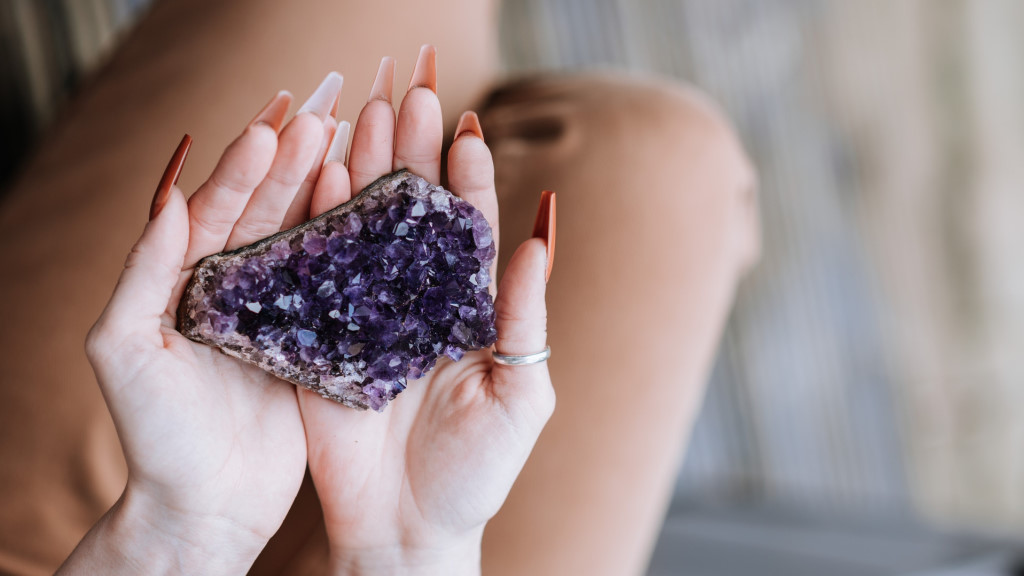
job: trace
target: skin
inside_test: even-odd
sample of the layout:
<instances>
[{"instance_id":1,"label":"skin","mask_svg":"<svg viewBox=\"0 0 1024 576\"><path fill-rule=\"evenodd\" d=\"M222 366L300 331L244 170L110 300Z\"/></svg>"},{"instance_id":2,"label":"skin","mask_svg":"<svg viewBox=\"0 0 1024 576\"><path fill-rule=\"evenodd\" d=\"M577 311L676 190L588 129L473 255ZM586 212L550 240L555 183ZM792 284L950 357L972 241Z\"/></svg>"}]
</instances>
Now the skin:
<instances>
[{"instance_id":1,"label":"skin","mask_svg":"<svg viewBox=\"0 0 1024 576\"><path fill-rule=\"evenodd\" d=\"M459 363L442 362L426 377L413 383L384 414L355 411L288 384L208 347L187 340L174 330L174 313L192 268L201 257L249 243L333 207L380 175L405 167L435 183L440 182L442 122L430 47L424 47L397 119L387 98L370 99L355 126L350 167L330 144L339 126L323 103L302 110L278 133L288 94L279 93L224 153L209 179L187 201L176 187L131 252L111 300L87 338L87 352L123 444L129 475L123 496L91 530L58 573L238 573L245 572L283 520L298 491L307 463L321 500L329 538L332 573L480 573L480 542L484 525L499 509L554 408L554 394L546 364L512 368L494 364L487 350L469 354ZM507 354L532 353L545 347L545 242L532 238L517 247L496 293L498 350ZM481 139L468 132L457 139L449 152L449 189L477 206L498 231L491 155Z\"/></svg>"}]
</instances>

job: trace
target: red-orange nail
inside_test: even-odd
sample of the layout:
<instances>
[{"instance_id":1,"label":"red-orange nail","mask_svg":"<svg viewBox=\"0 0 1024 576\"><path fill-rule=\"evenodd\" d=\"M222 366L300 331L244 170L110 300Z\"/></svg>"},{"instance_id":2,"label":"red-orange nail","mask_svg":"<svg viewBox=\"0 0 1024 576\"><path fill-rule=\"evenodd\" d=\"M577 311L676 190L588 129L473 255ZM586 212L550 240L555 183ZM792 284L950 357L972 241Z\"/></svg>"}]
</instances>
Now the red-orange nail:
<instances>
[{"instance_id":1,"label":"red-orange nail","mask_svg":"<svg viewBox=\"0 0 1024 576\"><path fill-rule=\"evenodd\" d=\"M293 98L291 93L287 91L280 91L275 95L253 119L249 124L266 124L276 131L280 130Z\"/></svg>"},{"instance_id":2,"label":"red-orange nail","mask_svg":"<svg viewBox=\"0 0 1024 576\"><path fill-rule=\"evenodd\" d=\"M426 87L436 94L437 92L436 48L428 44L421 47L416 64L413 71L409 86L409 90L416 87Z\"/></svg>"},{"instance_id":3,"label":"red-orange nail","mask_svg":"<svg viewBox=\"0 0 1024 576\"><path fill-rule=\"evenodd\" d=\"M381 61L371 89L368 101L381 100L390 103L392 98L392 94L396 67L394 58L389 57L384 57Z\"/></svg>"},{"instance_id":4,"label":"red-orange nail","mask_svg":"<svg viewBox=\"0 0 1024 576\"><path fill-rule=\"evenodd\" d=\"M457 139L464 134L468 132L473 134L482 140L484 139L481 126L477 114L472 111L466 111L461 116L455 131L455 139Z\"/></svg>"},{"instance_id":5,"label":"red-orange nail","mask_svg":"<svg viewBox=\"0 0 1024 576\"><path fill-rule=\"evenodd\" d=\"M541 197L533 231L532 237L544 239L546 243L547 253L547 266L545 274L545 282L549 280L552 270L555 251L556 231L556 202L555 193L551 191L543 191Z\"/></svg>"},{"instance_id":6,"label":"red-orange nail","mask_svg":"<svg viewBox=\"0 0 1024 576\"><path fill-rule=\"evenodd\" d=\"M150 221L157 217L164 207L169 199L172 188L177 182L192 142L192 137L186 133L178 146L166 168L154 195L150 211Z\"/></svg>"}]
</instances>

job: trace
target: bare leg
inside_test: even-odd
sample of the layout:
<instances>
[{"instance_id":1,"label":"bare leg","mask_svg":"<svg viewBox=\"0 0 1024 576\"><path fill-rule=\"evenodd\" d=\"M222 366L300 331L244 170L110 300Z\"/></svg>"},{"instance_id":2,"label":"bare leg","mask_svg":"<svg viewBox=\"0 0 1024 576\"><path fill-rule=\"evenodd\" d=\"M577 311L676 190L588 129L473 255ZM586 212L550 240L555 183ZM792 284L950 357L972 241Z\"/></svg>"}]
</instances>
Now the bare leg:
<instances>
[{"instance_id":1,"label":"bare leg","mask_svg":"<svg viewBox=\"0 0 1024 576\"><path fill-rule=\"evenodd\" d=\"M730 128L702 98L677 86L604 77L527 81L498 91L482 114L483 130L495 156L503 246L515 246L530 229L538 191L550 188L558 193L558 230L556 264L548 288L550 367L558 398L556 411L505 506L484 534L484 574L558 574L617 575L642 573L670 496L672 483L740 273L756 259L759 247L753 172Z\"/></svg>"},{"instance_id":2,"label":"bare leg","mask_svg":"<svg viewBox=\"0 0 1024 576\"><path fill-rule=\"evenodd\" d=\"M0 573L51 573L124 487L124 466L111 422L81 347L86 333L108 297L123 263L123 255L144 224L152 192L170 153L186 130L196 138L181 181L183 189L194 189L238 130L280 88L289 88L302 100L331 68L346 74L340 117L352 120L365 101L381 55L400 58L396 93L402 93L420 44L428 42L438 45L440 66L439 91L450 123L486 88L496 72L495 3L466 0L431 2L328 0L217 2L183 0L158 3L95 82L85 91L0 206L0 349L3 356L0 384ZM300 515L290 533L315 533ZM301 538L274 542L291 550L305 541ZM299 497L300 505L319 511L308 494Z\"/></svg>"}]
</instances>

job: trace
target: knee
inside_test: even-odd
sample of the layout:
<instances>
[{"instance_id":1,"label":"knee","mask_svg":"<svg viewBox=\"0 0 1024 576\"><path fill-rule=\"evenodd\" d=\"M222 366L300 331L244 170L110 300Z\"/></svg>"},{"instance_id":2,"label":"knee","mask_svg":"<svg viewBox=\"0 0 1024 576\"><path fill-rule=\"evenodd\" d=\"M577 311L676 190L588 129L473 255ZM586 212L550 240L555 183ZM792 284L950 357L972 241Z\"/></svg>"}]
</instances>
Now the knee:
<instances>
[{"instance_id":1,"label":"knee","mask_svg":"<svg viewBox=\"0 0 1024 576\"><path fill-rule=\"evenodd\" d=\"M585 129L587 142L610 149L602 153L608 162L618 162L660 172L662 176L650 181L665 185L665 191L644 190L644 194L682 194L690 197L680 199L688 208L698 207L696 218L714 213L722 214L730 231L728 242L738 268L741 272L750 268L760 257L760 229L757 202L757 173L729 119L713 99L694 87L662 79L641 80L611 76L592 79L595 94L605 93L606 97L596 98ZM689 184L671 186L672 181Z\"/></svg>"},{"instance_id":2,"label":"knee","mask_svg":"<svg viewBox=\"0 0 1024 576\"><path fill-rule=\"evenodd\" d=\"M492 94L485 113L485 128L496 131L496 159L500 165L502 153L522 156L527 149L541 154L547 161L573 167L582 173L574 176L586 178L626 209L629 203L659 204L665 212L654 216L684 218L671 223L683 227L711 214L720 215L729 231L728 246L741 272L755 263L760 255L760 230L757 206L757 174L729 120L711 98L694 88L666 80L609 74L532 79L508 86ZM651 212L644 215L648 223Z\"/></svg>"}]
</instances>

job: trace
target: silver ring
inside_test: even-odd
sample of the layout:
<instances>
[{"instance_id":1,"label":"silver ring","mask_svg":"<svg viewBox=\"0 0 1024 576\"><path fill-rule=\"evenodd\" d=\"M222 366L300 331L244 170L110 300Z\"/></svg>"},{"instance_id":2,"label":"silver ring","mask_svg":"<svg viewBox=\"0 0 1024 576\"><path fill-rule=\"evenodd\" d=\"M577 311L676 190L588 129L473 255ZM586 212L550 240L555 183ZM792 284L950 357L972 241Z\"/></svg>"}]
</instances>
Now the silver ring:
<instances>
[{"instance_id":1,"label":"silver ring","mask_svg":"<svg viewBox=\"0 0 1024 576\"><path fill-rule=\"evenodd\" d=\"M549 345L543 350L536 353L524 355L509 355L501 354L492 349L492 357L497 364L509 366L519 366L540 363L546 361L551 355L551 349Z\"/></svg>"}]
</instances>

